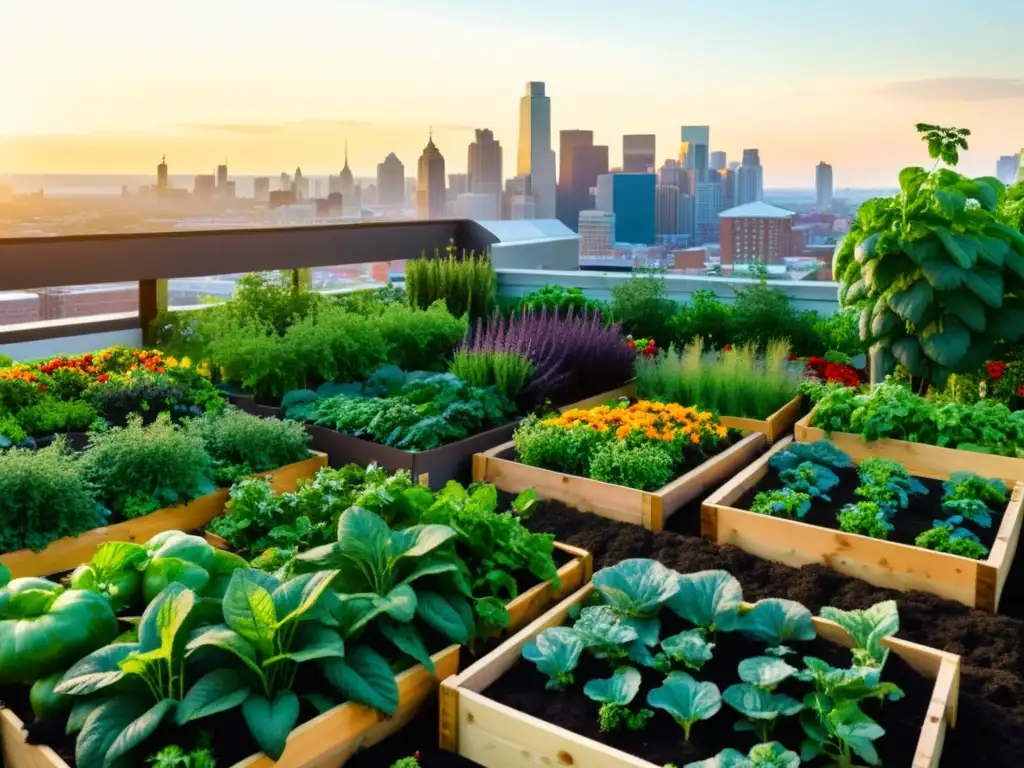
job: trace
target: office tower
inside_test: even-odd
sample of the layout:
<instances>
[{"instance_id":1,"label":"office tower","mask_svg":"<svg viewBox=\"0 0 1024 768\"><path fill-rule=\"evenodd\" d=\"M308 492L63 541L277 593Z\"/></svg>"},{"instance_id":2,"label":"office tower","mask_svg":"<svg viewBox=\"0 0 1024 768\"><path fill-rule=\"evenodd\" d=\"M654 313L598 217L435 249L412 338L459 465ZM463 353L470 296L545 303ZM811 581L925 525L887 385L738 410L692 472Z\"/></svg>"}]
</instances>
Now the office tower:
<instances>
[{"instance_id":1,"label":"office tower","mask_svg":"<svg viewBox=\"0 0 1024 768\"><path fill-rule=\"evenodd\" d=\"M760 163L758 149L743 149L743 162L737 171L737 184L736 203L740 206L763 199L763 169Z\"/></svg>"},{"instance_id":2,"label":"office tower","mask_svg":"<svg viewBox=\"0 0 1024 768\"><path fill-rule=\"evenodd\" d=\"M515 195L510 200L510 218L513 220L529 220L539 218L537 210L537 206L535 198L531 195Z\"/></svg>"},{"instance_id":3,"label":"office tower","mask_svg":"<svg viewBox=\"0 0 1024 768\"><path fill-rule=\"evenodd\" d=\"M454 214L455 218L479 221L492 221L498 219L498 204L496 196L491 194L461 193L454 200Z\"/></svg>"},{"instance_id":4,"label":"office tower","mask_svg":"<svg viewBox=\"0 0 1024 768\"><path fill-rule=\"evenodd\" d=\"M593 257L609 257L613 255L615 243L615 214L610 212L598 210L583 210L579 215L580 256Z\"/></svg>"},{"instance_id":5,"label":"office tower","mask_svg":"<svg viewBox=\"0 0 1024 768\"><path fill-rule=\"evenodd\" d=\"M236 182L232 181L227 181L224 187L224 191L220 194L227 199L234 199L236 196Z\"/></svg>"},{"instance_id":6,"label":"office tower","mask_svg":"<svg viewBox=\"0 0 1024 768\"><path fill-rule=\"evenodd\" d=\"M208 199L213 197L216 189L216 177L213 175L207 175L197 175L194 180L194 196L198 198L204 198Z\"/></svg>"},{"instance_id":7,"label":"office tower","mask_svg":"<svg viewBox=\"0 0 1024 768\"><path fill-rule=\"evenodd\" d=\"M405 204L406 196L404 166L394 153L390 153L383 161L377 165L377 173L378 205L387 208L402 208Z\"/></svg>"},{"instance_id":8,"label":"office tower","mask_svg":"<svg viewBox=\"0 0 1024 768\"><path fill-rule=\"evenodd\" d=\"M723 169L718 171L722 186L723 195L722 204L724 209L733 208L736 204L736 171L729 169Z\"/></svg>"},{"instance_id":9,"label":"office tower","mask_svg":"<svg viewBox=\"0 0 1024 768\"><path fill-rule=\"evenodd\" d=\"M354 176L349 166L347 138L345 143L344 166L339 175L338 190L342 196L342 205L354 203L354 197L355 183Z\"/></svg>"},{"instance_id":10,"label":"office tower","mask_svg":"<svg viewBox=\"0 0 1024 768\"><path fill-rule=\"evenodd\" d=\"M530 193L531 186L529 176L516 176L505 181L505 188L504 193L500 202L502 215L504 219L512 219L512 202L515 197L526 196L533 198Z\"/></svg>"},{"instance_id":11,"label":"office tower","mask_svg":"<svg viewBox=\"0 0 1024 768\"><path fill-rule=\"evenodd\" d=\"M218 193L226 196L228 176L228 167L225 163L217 167L216 176L216 184Z\"/></svg>"},{"instance_id":12,"label":"office tower","mask_svg":"<svg viewBox=\"0 0 1024 768\"><path fill-rule=\"evenodd\" d=\"M739 161L730 161L728 164L728 170L733 171L733 172L737 171L740 166Z\"/></svg>"},{"instance_id":13,"label":"office tower","mask_svg":"<svg viewBox=\"0 0 1024 768\"><path fill-rule=\"evenodd\" d=\"M529 175L538 218L547 219L554 218L556 213L555 155L551 147L551 110L550 99L545 93L545 84L541 82L529 82L526 86L526 93L520 100L520 127L517 170L518 175Z\"/></svg>"},{"instance_id":14,"label":"office tower","mask_svg":"<svg viewBox=\"0 0 1024 768\"><path fill-rule=\"evenodd\" d=\"M996 173L996 177L1005 184L1010 185L1014 183L1017 179L1021 162L1021 155L1017 155L1001 156L997 162Z\"/></svg>"},{"instance_id":15,"label":"office tower","mask_svg":"<svg viewBox=\"0 0 1024 768\"><path fill-rule=\"evenodd\" d=\"M288 173L282 172L279 178L279 191L283 191L287 192L292 190L291 178Z\"/></svg>"},{"instance_id":16,"label":"office tower","mask_svg":"<svg viewBox=\"0 0 1024 768\"><path fill-rule=\"evenodd\" d=\"M653 173L655 168L655 151L656 135L623 135L623 171L627 173Z\"/></svg>"},{"instance_id":17,"label":"office tower","mask_svg":"<svg viewBox=\"0 0 1024 768\"><path fill-rule=\"evenodd\" d=\"M259 177L254 180L254 199L258 202L269 202L270 183L270 179L267 177Z\"/></svg>"},{"instance_id":18,"label":"office tower","mask_svg":"<svg viewBox=\"0 0 1024 768\"><path fill-rule=\"evenodd\" d=\"M598 176L596 203L596 209L614 213L616 218L615 233L616 242L647 245L653 244L655 240L656 192L657 177L654 173L640 174L614 173Z\"/></svg>"},{"instance_id":19,"label":"office tower","mask_svg":"<svg viewBox=\"0 0 1024 768\"><path fill-rule=\"evenodd\" d=\"M727 169L727 154L723 151L713 151L710 155L710 170L722 171Z\"/></svg>"},{"instance_id":20,"label":"office tower","mask_svg":"<svg viewBox=\"0 0 1024 768\"><path fill-rule=\"evenodd\" d=\"M694 237L694 199L692 195L680 193L678 198L677 219L677 226L678 234L688 236L692 244Z\"/></svg>"},{"instance_id":21,"label":"office tower","mask_svg":"<svg viewBox=\"0 0 1024 768\"><path fill-rule=\"evenodd\" d=\"M680 191L678 187L670 185L657 185L656 190L656 204L655 208L656 230L657 235L675 235L680 233L678 220Z\"/></svg>"},{"instance_id":22,"label":"office tower","mask_svg":"<svg viewBox=\"0 0 1024 768\"><path fill-rule=\"evenodd\" d=\"M790 253L794 212L757 201L722 212L720 216L721 260L722 265L745 264L756 262L767 264L781 264Z\"/></svg>"},{"instance_id":23,"label":"office tower","mask_svg":"<svg viewBox=\"0 0 1024 768\"><path fill-rule=\"evenodd\" d=\"M503 179L502 167L503 161L502 145L495 139L492 131L488 129L475 129L475 141L469 145L468 160L469 192L475 194L485 194L492 195L496 199L500 196Z\"/></svg>"},{"instance_id":24,"label":"office tower","mask_svg":"<svg viewBox=\"0 0 1024 768\"><path fill-rule=\"evenodd\" d=\"M430 138L419 159L418 166L416 197L417 216L421 219L443 218L445 214L446 193L445 164L443 156L433 142L431 133Z\"/></svg>"},{"instance_id":25,"label":"office tower","mask_svg":"<svg viewBox=\"0 0 1024 768\"><path fill-rule=\"evenodd\" d=\"M566 130L560 132L559 171L556 212L558 217L566 226L575 231L578 226L578 219L580 211L592 209L594 204L592 190L596 186L598 175L608 173L608 147L593 145L593 132L588 130Z\"/></svg>"},{"instance_id":26,"label":"office tower","mask_svg":"<svg viewBox=\"0 0 1024 768\"><path fill-rule=\"evenodd\" d=\"M166 156L163 156L161 161L157 168L157 186L158 190L163 190L169 188L168 177L168 167L166 163Z\"/></svg>"},{"instance_id":27,"label":"office tower","mask_svg":"<svg viewBox=\"0 0 1024 768\"><path fill-rule=\"evenodd\" d=\"M679 160L683 167L694 172L695 178L694 183L707 181L709 168L709 140L710 128L706 126L682 126L681 131L681 140Z\"/></svg>"},{"instance_id":28,"label":"office tower","mask_svg":"<svg viewBox=\"0 0 1024 768\"><path fill-rule=\"evenodd\" d=\"M294 177L293 186L296 202L310 199L310 180L302 174L301 168L297 167Z\"/></svg>"},{"instance_id":29,"label":"office tower","mask_svg":"<svg viewBox=\"0 0 1024 768\"><path fill-rule=\"evenodd\" d=\"M453 200L459 195L470 193L470 182L468 174L457 174L448 174L448 197Z\"/></svg>"},{"instance_id":30,"label":"office tower","mask_svg":"<svg viewBox=\"0 0 1024 768\"><path fill-rule=\"evenodd\" d=\"M720 212L724 210L723 201L724 194L720 180L697 182L695 186L693 228L695 245L717 242L719 238L719 226L718 217Z\"/></svg>"},{"instance_id":31,"label":"office tower","mask_svg":"<svg viewBox=\"0 0 1024 768\"><path fill-rule=\"evenodd\" d=\"M819 213L827 211L831 208L833 193L833 171L832 166L822 161L816 168L816 190L817 210Z\"/></svg>"},{"instance_id":32,"label":"office tower","mask_svg":"<svg viewBox=\"0 0 1024 768\"><path fill-rule=\"evenodd\" d=\"M659 178L661 184L668 186L675 186L680 189L680 193L692 195L694 188L695 171L686 169L681 162L669 159L665 161L660 171Z\"/></svg>"}]
</instances>

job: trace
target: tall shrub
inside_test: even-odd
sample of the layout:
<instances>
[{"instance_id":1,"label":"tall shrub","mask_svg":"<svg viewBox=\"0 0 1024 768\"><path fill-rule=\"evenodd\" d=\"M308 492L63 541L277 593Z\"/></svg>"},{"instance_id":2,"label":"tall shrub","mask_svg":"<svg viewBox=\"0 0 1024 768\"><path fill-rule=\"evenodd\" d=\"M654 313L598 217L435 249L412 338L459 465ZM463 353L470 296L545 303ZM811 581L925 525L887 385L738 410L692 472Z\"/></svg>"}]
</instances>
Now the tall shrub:
<instances>
[{"instance_id":1,"label":"tall shrub","mask_svg":"<svg viewBox=\"0 0 1024 768\"><path fill-rule=\"evenodd\" d=\"M487 255L463 251L460 257L452 243L446 249L443 255L436 249L433 257L422 256L406 262L406 287L410 305L418 309L426 309L439 300L444 300L449 311L458 318L468 314L470 318L486 317L495 310L497 299L497 277L490 259Z\"/></svg>"}]
</instances>

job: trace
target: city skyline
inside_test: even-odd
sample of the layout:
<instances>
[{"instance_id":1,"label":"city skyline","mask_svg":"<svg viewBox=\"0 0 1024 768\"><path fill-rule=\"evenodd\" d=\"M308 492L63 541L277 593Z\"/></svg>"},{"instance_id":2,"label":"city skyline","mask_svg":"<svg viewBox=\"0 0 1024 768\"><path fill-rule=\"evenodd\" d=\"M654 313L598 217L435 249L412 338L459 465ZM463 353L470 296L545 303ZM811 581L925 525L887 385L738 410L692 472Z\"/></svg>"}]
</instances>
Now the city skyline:
<instances>
[{"instance_id":1,"label":"city skyline","mask_svg":"<svg viewBox=\"0 0 1024 768\"><path fill-rule=\"evenodd\" d=\"M781 15L770 4L733 0L724 8L711 0L695 0L683 10L673 3L649 0L642 12L602 0L554 7L529 0L512 9L482 8L461 0L437 0L427 9L408 0L394 0L382 9L367 2L308 0L300 14L267 4L226 1L214 7L191 0L168 7L122 0L100 0L85 7L69 4L54 16L54 0L32 3L14 1L0 30L0 71L18 74L0 80L0 173L137 173L151 168L163 154L179 173L207 173L226 159L237 174L270 175L300 166L313 175L339 172L346 138L355 176L372 177L377 164L392 151L410 168L418 157L429 126L451 172L463 172L475 129L489 128L514 157L519 130L516 105L525 81L545 81L551 101L551 136L568 129L594 130L594 143L611 147L610 165L621 166L623 135L655 134L658 165L677 154L679 125L711 125L715 138L710 148L737 160L748 147L760 150L767 186L813 188L815 166L824 157L835 168L836 188L893 186L900 167L929 162L912 124L924 121L971 128L973 136L960 168L970 175L992 175L997 158L1020 150L1019 115L1024 106L1024 80L1003 76L1024 22L1024 4L977 0L970 14L953 25L923 0L908 0L897 8L880 0L867 0L850 9L825 8L809 0L794 0ZM652 20L684 17L701 31L677 51L649 45L637 31ZM452 66L449 46L424 47L423 41L446 38L478 41L484 50L531 50L531 56L475 56L470 66ZM707 55L720 56L724 46L731 54L723 67L700 67ZM973 56L953 59L945 52L969 46Z\"/></svg>"}]
</instances>

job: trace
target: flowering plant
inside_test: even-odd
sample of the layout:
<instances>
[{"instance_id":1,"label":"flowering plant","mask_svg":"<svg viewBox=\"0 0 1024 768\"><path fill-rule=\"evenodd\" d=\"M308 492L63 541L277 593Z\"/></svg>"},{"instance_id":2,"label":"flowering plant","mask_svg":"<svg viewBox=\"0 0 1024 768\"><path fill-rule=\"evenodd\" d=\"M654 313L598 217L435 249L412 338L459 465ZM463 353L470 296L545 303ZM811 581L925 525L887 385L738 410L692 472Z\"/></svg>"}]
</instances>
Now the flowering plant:
<instances>
[{"instance_id":1,"label":"flowering plant","mask_svg":"<svg viewBox=\"0 0 1024 768\"><path fill-rule=\"evenodd\" d=\"M826 383L831 382L836 382L848 387L855 388L861 384L861 378L856 369L849 365L838 362L832 362L820 357L813 356L808 359L805 369L805 375L817 381Z\"/></svg>"},{"instance_id":2,"label":"flowering plant","mask_svg":"<svg viewBox=\"0 0 1024 768\"><path fill-rule=\"evenodd\" d=\"M626 337L626 345L629 349L634 350L644 357L650 359L657 355L658 349L653 338L635 338L631 335Z\"/></svg>"},{"instance_id":3,"label":"flowering plant","mask_svg":"<svg viewBox=\"0 0 1024 768\"><path fill-rule=\"evenodd\" d=\"M693 407L686 407L676 404L666 404L643 400L630 405L621 405L616 407L600 406L590 409L571 409L559 416L543 420L542 425L569 428L579 425L586 426L603 433L613 429L616 440L624 440L641 435L648 440L671 442L679 439L697 446L706 440L713 441L727 437L727 429L708 411L699 411Z\"/></svg>"}]
</instances>

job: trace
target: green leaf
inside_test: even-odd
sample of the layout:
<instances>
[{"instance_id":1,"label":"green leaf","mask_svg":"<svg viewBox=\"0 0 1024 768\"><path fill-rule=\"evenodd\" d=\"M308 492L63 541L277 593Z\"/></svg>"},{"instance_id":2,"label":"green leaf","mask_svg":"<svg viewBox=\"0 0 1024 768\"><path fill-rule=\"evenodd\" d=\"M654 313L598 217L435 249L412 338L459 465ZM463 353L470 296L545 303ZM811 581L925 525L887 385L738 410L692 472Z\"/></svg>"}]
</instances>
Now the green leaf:
<instances>
[{"instance_id":1,"label":"green leaf","mask_svg":"<svg viewBox=\"0 0 1024 768\"><path fill-rule=\"evenodd\" d=\"M914 336L905 336L892 344L892 353L902 366L913 376L924 376L927 371L925 360L919 343Z\"/></svg>"},{"instance_id":2,"label":"green leaf","mask_svg":"<svg viewBox=\"0 0 1024 768\"><path fill-rule=\"evenodd\" d=\"M880 761L873 742L885 734L885 730L877 723L869 717L853 702L841 702L829 713L828 718L831 728L838 738L850 745L854 752L866 762L872 765L878 765Z\"/></svg>"},{"instance_id":3,"label":"green leaf","mask_svg":"<svg viewBox=\"0 0 1024 768\"><path fill-rule=\"evenodd\" d=\"M350 652L344 660L335 658L329 659L324 663L324 671L329 682L347 698L375 709L389 716L394 714L397 709L399 701L399 693L396 679L387 660L368 646L363 645Z\"/></svg>"},{"instance_id":4,"label":"green leaf","mask_svg":"<svg viewBox=\"0 0 1024 768\"><path fill-rule=\"evenodd\" d=\"M979 268L965 274L964 278L967 286L970 290L989 306L997 309L1001 307L1003 302L1004 283L1002 273L990 268Z\"/></svg>"},{"instance_id":5,"label":"green leaf","mask_svg":"<svg viewBox=\"0 0 1024 768\"><path fill-rule=\"evenodd\" d=\"M267 659L262 663L265 667L283 660L289 660L297 663L301 663L316 659L334 657L343 657L345 652L344 641L337 631L323 625L310 622L306 622L299 625L290 651L276 655Z\"/></svg>"},{"instance_id":6,"label":"green leaf","mask_svg":"<svg viewBox=\"0 0 1024 768\"><path fill-rule=\"evenodd\" d=\"M760 656L745 659L738 664L739 677L744 682L762 688L771 689L794 674L797 670L782 659L774 656Z\"/></svg>"},{"instance_id":7,"label":"green leaf","mask_svg":"<svg viewBox=\"0 0 1024 768\"><path fill-rule=\"evenodd\" d=\"M119 542L105 542L98 548L89 563L95 571L107 574L111 574L116 571L133 568L146 560L147 556L147 551L145 547L134 543L117 541Z\"/></svg>"},{"instance_id":8,"label":"green leaf","mask_svg":"<svg viewBox=\"0 0 1024 768\"><path fill-rule=\"evenodd\" d=\"M272 702L263 694L252 694L242 705L242 713L251 734L265 754L274 760L280 759L285 749L288 736L297 724L299 716L299 699L292 691L279 691Z\"/></svg>"},{"instance_id":9,"label":"green leaf","mask_svg":"<svg viewBox=\"0 0 1024 768\"><path fill-rule=\"evenodd\" d=\"M667 602L668 608L681 617L704 629L730 631L736 626L740 605L742 601L742 589L737 579L724 570L709 570L677 576L678 590Z\"/></svg>"},{"instance_id":10,"label":"green leaf","mask_svg":"<svg viewBox=\"0 0 1024 768\"><path fill-rule=\"evenodd\" d=\"M549 677L546 688L557 690L572 682L572 674L586 645L585 639L578 632L568 627L560 626L546 629L540 632L535 638L524 645L521 651L523 658L535 664L538 670Z\"/></svg>"},{"instance_id":11,"label":"green leaf","mask_svg":"<svg viewBox=\"0 0 1024 768\"><path fill-rule=\"evenodd\" d=\"M256 649L239 634L225 625L211 625L197 630L193 632L186 647L188 656L202 648L217 648L231 653L241 661L258 676L262 677L263 673L256 655Z\"/></svg>"},{"instance_id":12,"label":"green leaf","mask_svg":"<svg viewBox=\"0 0 1024 768\"><path fill-rule=\"evenodd\" d=\"M712 682L698 682L691 676L683 672L672 672L666 678L662 686L648 691L647 703L652 707L665 711L683 726L687 740L689 739L689 729L696 721L709 719L720 711L722 703L719 689Z\"/></svg>"},{"instance_id":13,"label":"green leaf","mask_svg":"<svg viewBox=\"0 0 1024 768\"><path fill-rule=\"evenodd\" d=\"M702 629L696 629L682 632L668 637L661 641L661 647L670 659L684 664L691 669L698 670L707 662L713 658L712 650L715 645L708 642Z\"/></svg>"},{"instance_id":14,"label":"green leaf","mask_svg":"<svg viewBox=\"0 0 1024 768\"><path fill-rule=\"evenodd\" d=\"M1002 269L1006 262L1006 258L1011 249L1010 245L1006 240L995 237L987 236L978 236L978 252L979 260L997 268Z\"/></svg>"},{"instance_id":15,"label":"green leaf","mask_svg":"<svg viewBox=\"0 0 1024 768\"><path fill-rule=\"evenodd\" d=\"M964 282L966 271L944 257L933 257L921 261L920 265L925 277L935 290L950 291L961 287Z\"/></svg>"},{"instance_id":16,"label":"green leaf","mask_svg":"<svg viewBox=\"0 0 1024 768\"><path fill-rule=\"evenodd\" d=\"M854 250L854 258L857 263L864 264L876 258L878 254L876 248L881 235L876 232L866 237L857 244Z\"/></svg>"},{"instance_id":17,"label":"green leaf","mask_svg":"<svg viewBox=\"0 0 1024 768\"><path fill-rule=\"evenodd\" d=\"M885 337L889 335L894 331L901 326L900 319L897 314L886 308L876 314L872 321L871 329L873 337L877 339Z\"/></svg>"},{"instance_id":18,"label":"green leaf","mask_svg":"<svg viewBox=\"0 0 1024 768\"><path fill-rule=\"evenodd\" d=\"M774 720L782 716L791 716L800 712L804 708L802 703L784 694L774 693L764 689L748 683L730 685L722 694L722 699L730 706L751 720Z\"/></svg>"},{"instance_id":19,"label":"green leaf","mask_svg":"<svg viewBox=\"0 0 1024 768\"><path fill-rule=\"evenodd\" d=\"M924 280L919 280L907 290L894 293L887 297L888 306L904 321L917 326L927 315L934 299L934 292L930 284Z\"/></svg>"},{"instance_id":20,"label":"green leaf","mask_svg":"<svg viewBox=\"0 0 1024 768\"><path fill-rule=\"evenodd\" d=\"M928 178L928 173L924 168L916 167L907 167L902 170L899 175L899 184L901 192L908 200L913 200L917 195L921 187Z\"/></svg>"},{"instance_id":21,"label":"green leaf","mask_svg":"<svg viewBox=\"0 0 1024 768\"><path fill-rule=\"evenodd\" d=\"M272 595L254 579L249 576L250 570L237 570L233 574L223 602L223 611L226 624L245 639L254 645L261 656L268 657L274 654L274 633L277 622L277 618Z\"/></svg>"},{"instance_id":22,"label":"green leaf","mask_svg":"<svg viewBox=\"0 0 1024 768\"><path fill-rule=\"evenodd\" d=\"M272 592L272 596L276 615L283 617L278 624L283 625L306 617L318 604L337 572L328 570L298 576L286 582Z\"/></svg>"},{"instance_id":23,"label":"green leaf","mask_svg":"<svg viewBox=\"0 0 1024 768\"><path fill-rule=\"evenodd\" d=\"M584 687L583 692L589 699L602 703L608 703L620 706L626 706L633 700L639 690L641 683L641 674L636 668L628 667L618 667L610 678L589 680Z\"/></svg>"},{"instance_id":24,"label":"green leaf","mask_svg":"<svg viewBox=\"0 0 1024 768\"><path fill-rule=\"evenodd\" d=\"M919 336L919 342L923 351L928 358L946 368L955 369L969 348L971 341L971 335L966 325L953 315L945 315L941 331L934 323L924 329Z\"/></svg>"},{"instance_id":25,"label":"green leaf","mask_svg":"<svg viewBox=\"0 0 1024 768\"><path fill-rule=\"evenodd\" d=\"M358 507L349 507L339 518L337 542L333 545L339 553L358 562L375 562L382 559L388 548L391 532L385 521L369 510Z\"/></svg>"},{"instance_id":26,"label":"green leaf","mask_svg":"<svg viewBox=\"0 0 1024 768\"><path fill-rule=\"evenodd\" d=\"M858 655L856 649L854 653L856 664L882 667L888 657L889 649L881 646L881 640L894 635L899 629L899 617L896 602L891 600L878 603L865 610L855 610L845 611L829 606L822 607L821 616L838 624L848 633L862 653Z\"/></svg>"},{"instance_id":27,"label":"green leaf","mask_svg":"<svg viewBox=\"0 0 1024 768\"><path fill-rule=\"evenodd\" d=\"M6 587L11 580L11 572L9 568L1 562L0 565L0 588Z\"/></svg>"},{"instance_id":28,"label":"green leaf","mask_svg":"<svg viewBox=\"0 0 1024 768\"><path fill-rule=\"evenodd\" d=\"M460 595L441 594L427 590L422 590L417 593L415 617L453 642L462 645L467 644L475 628L473 613L468 601Z\"/></svg>"},{"instance_id":29,"label":"green leaf","mask_svg":"<svg viewBox=\"0 0 1024 768\"><path fill-rule=\"evenodd\" d=\"M677 574L655 560L641 558L625 559L613 566L601 569L593 575L592 583L608 604L622 615L642 618L655 615L662 605L679 591L679 578Z\"/></svg>"},{"instance_id":30,"label":"green leaf","mask_svg":"<svg viewBox=\"0 0 1024 768\"><path fill-rule=\"evenodd\" d=\"M738 751L730 748L724 750L714 757L685 765L684 768L799 768L802 759L794 752L788 750L781 744L777 742L769 742L755 745L746 756Z\"/></svg>"},{"instance_id":31,"label":"green leaf","mask_svg":"<svg viewBox=\"0 0 1024 768\"><path fill-rule=\"evenodd\" d=\"M750 639L764 642L771 646L779 646L790 640L805 641L813 640L816 636L813 624L813 618L808 610L802 605L794 601L772 598L758 600L752 609L741 617L738 628L743 635Z\"/></svg>"},{"instance_id":32,"label":"green leaf","mask_svg":"<svg viewBox=\"0 0 1024 768\"><path fill-rule=\"evenodd\" d=\"M455 531L447 525L429 524L427 525L419 525L393 532L391 536L392 555L396 557L416 558L423 557L432 552L446 542L455 537Z\"/></svg>"},{"instance_id":33,"label":"green leaf","mask_svg":"<svg viewBox=\"0 0 1024 768\"><path fill-rule=\"evenodd\" d=\"M198 679L177 705L175 721L180 726L188 722L232 709L240 705L250 694L250 688L238 671L231 668L221 668L210 672Z\"/></svg>"},{"instance_id":34,"label":"green leaf","mask_svg":"<svg viewBox=\"0 0 1024 768\"><path fill-rule=\"evenodd\" d=\"M69 714L65 729L65 733L69 735L76 733L82 730L85 722L93 711L108 700L101 697L88 697L76 701Z\"/></svg>"},{"instance_id":35,"label":"green leaf","mask_svg":"<svg viewBox=\"0 0 1024 768\"><path fill-rule=\"evenodd\" d=\"M952 191L939 189L934 192L934 198L937 204L938 209L951 221L955 219L958 215L963 213L968 199L963 195ZM966 269L968 265L963 265Z\"/></svg>"},{"instance_id":36,"label":"green leaf","mask_svg":"<svg viewBox=\"0 0 1024 768\"><path fill-rule=\"evenodd\" d=\"M166 698L155 704L124 727L107 750L105 757L105 763L111 763L126 755L134 748L141 744L156 731L165 718L177 706L177 700ZM78 739L84 738L85 728Z\"/></svg>"},{"instance_id":37,"label":"green leaf","mask_svg":"<svg viewBox=\"0 0 1024 768\"><path fill-rule=\"evenodd\" d=\"M143 574L142 589L143 599L150 604L169 586L178 586L190 591L201 592L207 587L210 581L210 576L208 571L198 565L179 558L167 557L151 561L147 566Z\"/></svg>"},{"instance_id":38,"label":"green leaf","mask_svg":"<svg viewBox=\"0 0 1024 768\"><path fill-rule=\"evenodd\" d=\"M1024 309L1004 306L999 313L989 320L987 331L992 339L1010 342L1018 342L1024 339Z\"/></svg>"},{"instance_id":39,"label":"green leaf","mask_svg":"<svg viewBox=\"0 0 1024 768\"><path fill-rule=\"evenodd\" d=\"M400 650L421 664L433 675L435 671L434 665L421 635L414 625L410 623L399 623L384 615L379 621L378 626L383 636L396 646Z\"/></svg>"},{"instance_id":40,"label":"green leaf","mask_svg":"<svg viewBox=\"0 0 1024 768\"><path fill-rule=\"evenodd\" d=\"M139 644L123 643L116 643L101 648L86 656L75 664L66 672L62 681L55 688L56 693L68 695L85 695L109 686L117 682L125 676L120 667L120 662L131 655L140 651Z\"/></svg>"},{"instance_id":41,"label":"green leaf","mask_svg":"<svg viewBox=\"0 0 1024 768\"><path fill-rule=\"evenodd\" d=\"M977 332L983 332L986 327L986 316L984 303L972 293L962 289L945 295L945 306L946 312L955 316L961 320L971 329Z\"/></svg>"}]
</instances>

